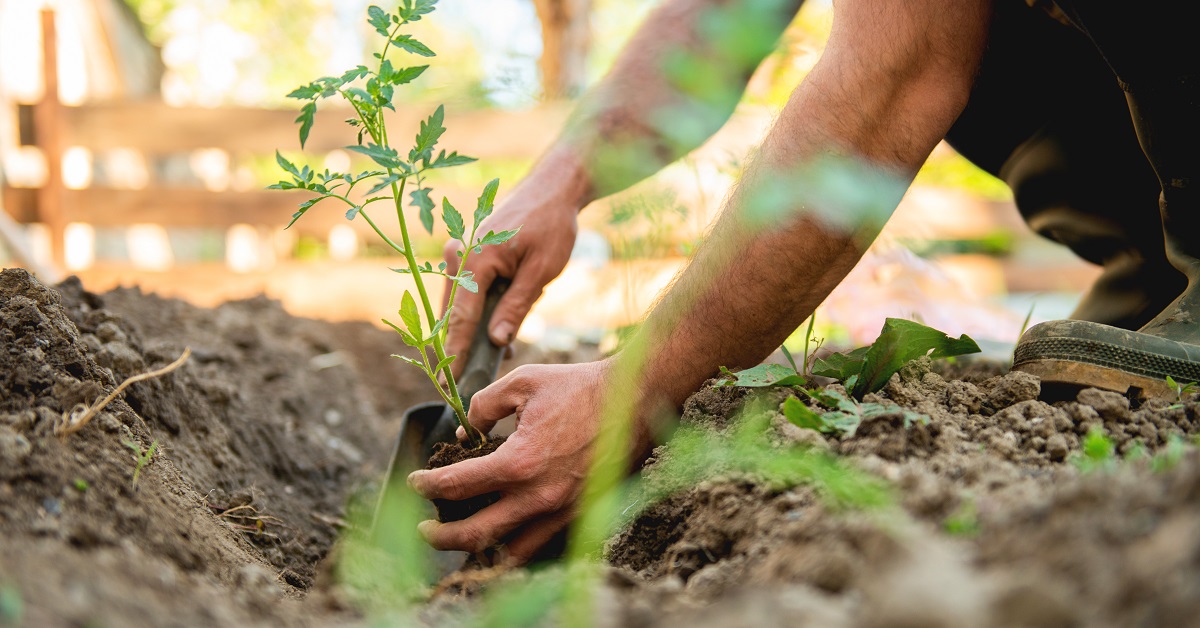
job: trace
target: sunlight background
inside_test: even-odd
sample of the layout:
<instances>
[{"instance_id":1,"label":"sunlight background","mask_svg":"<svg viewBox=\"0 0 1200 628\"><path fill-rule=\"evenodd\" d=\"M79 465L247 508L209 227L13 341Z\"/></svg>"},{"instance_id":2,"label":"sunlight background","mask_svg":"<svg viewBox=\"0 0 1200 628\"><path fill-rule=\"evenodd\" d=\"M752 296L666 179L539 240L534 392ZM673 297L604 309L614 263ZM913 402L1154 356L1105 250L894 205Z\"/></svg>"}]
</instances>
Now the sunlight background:
<instances>
[{"instance_id":1,"label":"sunlight background","mask_svg":"<svg viewBox=\"0 0 1200 628\"><path fill-rule=\"evenodd\" d=\"M405 285L361 226L328 217L284 231L290 212L260 189L279 177L269 151L217 146L216 129L240 124L260 109L298 108L283 95L320 74L337 74L369 58L366 0L0 0L0 182L2 186L0 262L78 274L94 292L125 283L206 305L264 292L301 316L374 320L395 309ZM818 312L820 332L836 344L862 343L873 339L886 316L901 316L1010 347L1033 305L1033 321L1064 316L1096 270L1028 232L1017 216L1006 187L942 146L936 150L888 228L863 263ZM602 342L615 329L636 321L700 242L746 157L790 92L819 58L831 21L830 3L810 0L754 77L733 120L705 146L636 188L585 210L575 256L522 328L522 339L568 350L577 342ZM543 54L545 31L534 0L445 0L414 33L439 53L430 70L402 96L418 113L446 103L451 140L482 146L481 161L434 180L434 189L465 205L491 177L501 177L501 199L551 141L570 108L571 97L600 78L654 2L631 0L536 0L573 7L572 22L556 31L570 45L551 71ZM45 106L40 17L44 8L55 9L59 109ZM269 138L290 157L321 169L351 166L351 154L336 148L301 155L292 128ZM416 245L426 257L440 257L441 239L427 236ZM188 129L192 119L209 121L214 146ZM122 145L122 138L149 135L150 148ZM39 210L56 197L63 208L58 217ZM163 118L164 133L146 132L154 115ZM48 110L66 131L42 123ZM93 138L101 147L72 144L76 138ZM171 147L176 121L179 131L181 148ZM47 189L47 180L61 180L61 192ZM542 84L553 71L557 87ZM64 243L56 258L56 232Z\"/></svg>"}]
</instances>

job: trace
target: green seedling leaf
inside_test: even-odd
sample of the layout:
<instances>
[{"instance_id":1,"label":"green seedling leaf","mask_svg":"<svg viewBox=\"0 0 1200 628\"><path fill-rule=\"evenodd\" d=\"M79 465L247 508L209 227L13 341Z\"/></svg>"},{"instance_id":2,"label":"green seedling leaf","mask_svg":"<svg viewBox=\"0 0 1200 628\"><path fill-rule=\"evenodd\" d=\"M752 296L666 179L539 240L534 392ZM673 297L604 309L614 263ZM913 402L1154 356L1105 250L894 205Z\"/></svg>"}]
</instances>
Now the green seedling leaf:
<instances>
[{"instance_id":1,"label":"green seedling leaf","mask_svg":"<svg viewBox=\"0 0 1200 628\"><path fill-rule=\"evenodd\" d=\"M493 179L487 183L477 202L477 208L474 214L474 225L477 227L492 213L496 196L498 191L499 179Z\"/></svg>"},{"instance_id":2,"label":"green seedling leaf","mask_svg":"<svg viewBox=\"0 0 1200 628\"><path fill-rule=\"evenodd\" d=\"M465 290L472 293L477 294L479 289L478 284L473 280L474 274L470 271L465 271L457 276L453 277L454 281Z\"/></svg>"},{"instance_id":3,"label":"green seedling leaf","mask_svg":"<svg viewBox=\"0 0 1200 628\"><path fill-rule=\"evenodd\" d=\"M390 174L380 180L370 189L366 193L367 196L372 195L384 189L401 180L402 177L398 174Z\"/></svg>"},{"instance_id":4,"label":"green seedling leaf","mask_svg":"<svg viewBox=\"0 0 1200 628\"><path fill-rule=\"evenodd\" d=\"M448 356L439 362L434 370L435 372L439 372L443 370L450 365L456 360L457 356L453 355Z\"/></svg>"},{"instance_id":5,"label":"green seedling leaf","mask_svg":"<svg viewBox=\"0 0 1200 628\"><path fill-rule=\"evenodd\" d=\"M508 241L518 233L520 228L516 229L502 231L497 233L489 230L487 234L482 237L477 244L480 245L495 245L502 244Z\"/></svg>"},{"instance_id":6,"label":"green seedling leaf","mask_svg":"<svg viewBox=\"0 0 1200 628\"><path fill-rule=\"evenodd\" d=\"M419 209L419 215L422 225L429 234L433 234L433 215L434 201L429 197L430 188L421 188L414 191L410 194L411 204Z\"/></svg>"},{"instance_id":7,"label":"green seedling leaf","mask_svg":"<svg viewBox=\"0 0 1200 628\"><path fill-rule=\"evenodd\" d=\"M853 388L853 396L860 398L867 393L880 390L892 375L911 360L927 355L935 359L980 352L980 347L965 334L956 339L948 337L945 333L918 323L901 319L887 318L879 337L866 352L858 380Z\"/></svg>"},{"instance_id":8,"label":"green seedling leaf","mask_svg":"<svg viewBox=\"0 0 1200 628\"><path fill-rule=\"evenodd\" d=\"M287 94L288 98L307 100L313 99L320 95L324 90L319 84L311 83L300 87Z\"/></svg>"},{"instance_id":9,"label":"green seedling leaf","mask_svg":"<svg viewBox=\"0 0 1200 628\"><path fill-rule=\"evenodd\" d=\"M449 312L453 309L451 306L441 318L436 321L426 341L431 343L435 336L437 336L444 326L449 317Z\"/></svg>"},{"instance_id":10,"label":"green seedling leaf","mask_svg":"<svg viewBox=\"0 0 1200 628\"><path fill-rule=\"evenodd\" d=\"M418 367L424 370L424 364L417 360L402 355L396 354L391 354L391 358L392 357L399 359L405 362Z\"/></svg>"},{"instance_id":11,"label":"green seedling leaf","mask_svg":"<svg viewBox=\"0 0 1200 628\"><path fill-rule=\"evenodd\" d=\"M354 206L347 210L345 214L346 219L352 222L361 211L362 207L361 206Z\"/></svg>"},{"instance_id":12,"label":"green seedling leaf","mask_svg":"<svg viewBox=\"0 0 1200 628\"><path fill-rule=\"evenodd\" d=\"M763 364L734 373L722 367L721 374L729 378L719 384L753 388L775 386L801 386L807 384L806 380L793 369L786 366L775 364Z\"/></svg>"},{"instance_id":13,"label":"green seedling leaf","mask_svg":"<svg viewBox=\"0 0 1200 628\"><path fill-rule=\"evenodd\" d=\"M385 74L381 72L380 76L380 80L385 83L392 85L403 85L409 83L417 78L428 69L429 65L406 67L395 70L391 70L390 62L387 64L389 72Z\"/></svg>"},{"instance_id":14,"label":"green seedling leaf","mask_svg":"<svg viewBox=\"0 0 1200 628\"><path fill-rule=\"evenodd\" d=\"M862 347L849 353L834 353L824 358L817 358L813 364L812 373L819 376L833 378L841 381L845 381L854 376L858 375L861 370L866 354L870 347Z\"/></svg>"},{"instance_id":15,"label":"green seedling leaf","mask_svg":"<svg viewBox=\"0 0 1200 628\"><path fill-rule=\"evenodd\" d=\"M300 172L293 163L284 158L278 150L276 152L276 160L278 165L287 172L291 174L296 178L300 178Z\"/></svg>"},{"instance_id":16,"label":"green seedling leaf","mask_svg":"<svg viewBox=\"0 0 1200 628\"><path fill-rule=\"evenodd\" d=\"M428 14L433 11L437 0L417 0L414 2L411 0L406 0L400 8L398 12L400 18L406 22L412 22L419 21L422 15Z\"/></svg>"},{"instance_id":17,"label":"green seedling leaf","mask_svg":"<svg viewBox=\"0 0 1200 628\"><path fill-rule=\"evenodd\" d=\"M430 48L410 35L398 35L392 38L391 42L398 47L414 54L425 57L432 57L436 55Z\"/></svg>"},{"instance_id":18,"label":"green seedling leaf","mask_svg":"<svg viewBox=\"0 0 1200 628\"><path fill-rule=\"evenodd\" d=\"M425 120L421 122L419 131L415 138L414 148L410 151L409 158L411 162L428 161L432 158L432 153L437 143L446 130L443 124L444 118L444 106L439 105L435 112Z\"/></svg>"},{"instance_id":19,"label":"green seedling leaf","mask_svg":"<svg viewBox=\"0 0 1200 628\"><path fill-rule=\"evenodd\" d=\"M304 148L313 125L317 106L315 100L306 103L302 108L300 114L294 121L300 124L299 137L301 148Z\"/></svg>"},{"instance_id":20,"label":"green seedling leaf","mask_svg":"<svg viewBox=\"0 0 1200 628\"><path fill-rule=\"evenodd\" d=\"M362 78L370 74L370 70L365 65L358 65L356 68L349 70L343 74L340 80L345 84Z\"/></svg>"},{"instance_id":21,"label":"green seedling leaf","mask_svg":"<svg viewBox=\"0 0 1200 628\"><path fill-rule=\"evenodd\" d=\"M781 409L785 417L793 424L802 428L822 431L826 431L826 424L822 419L821 415L808 408L805 404L795 397L789 397L783 404Z\"/></svg>"},{"instance_id":22,"label":"green seedling leaf","mask_svg":"<svg viewBox=\"0 0 1200 628\"><path fill-rule=\"evenodd\" d=\"M85 479L79 478L73 479L72 485L76 490L82 493L87 491L90 487L90 485Z\"/></svg>"},{"instance_id":23,"label":"green seedling leaf","mask_svg":"<svg viewBox=\"0 0 1200 628\"><path fill-rule=\"evenodd\" d=\"M368 24L374 28L377 33L385 37L390 35L389 31L391 24L391 16L380 7L372 5L368 9Z\"/></svg>"},{"instance_id":24,"label":"green seedling leaf","mask_svg":"<svg viewBox=\"0 0 1200 628\"><path fill-rule=\"evenodd\" d=\"M457 211L446 197L443 197L442 205L443 209L442 218L447 227L448 235L455 240L462 240L465 228L461 214Z\"/></svg>"},{"instance_id":25,"label":"green seedling leaf","mask_svg":"<svg viewBox=\"0 0 1200 628\"><path fill-rule=\"evenodd\" d=\"M445 168L463 165L475 162L476 158L460 155L456 151L448 154L443 149L437 157L430 161L427 167L432 169L435 168Z\"/></svg>"},{"instance_id":26,"label":"green seedling leaf","mask_svg":"<svg viewBox=\"0 0 1200 628\"><path fill-rule=\"evenodd\" d=\"M406 290L402 298L401 306L399 313L408 331L412 337L417 338L423 337L420 317L415 300L410 292Z\"/></svg>"},{"instance_id":27,"label":"green seedling leaf","mask_svg":"<svg viewBox=\"0 0 1200 628\"><path fill-rule=\"evenodd\" d=\"M402 168L403 164L396 150L388 147L382 147L372 143L365 146L354 145L346 147L346 150L362 154L370 158L379 165L385 168L392 169Z\"/></svg>"},{"instance_id":28,"label":"green seedling leaf","mask_svg":"<svg viewBox=\"0 0 1200 628\"><path fill-rule=\"evenodd\" d=\"M383 323L384 323L390 327L399 334L406 345L416 348L421 349L423 346L419 339L411 335L407 330L403 329L386 319L381 319ZM414 363L424 368L422 364L415 362ZM393 356L397 358L402 356ZM406 358L401 358L407 360Z\"/></svg>"}]
</instances>

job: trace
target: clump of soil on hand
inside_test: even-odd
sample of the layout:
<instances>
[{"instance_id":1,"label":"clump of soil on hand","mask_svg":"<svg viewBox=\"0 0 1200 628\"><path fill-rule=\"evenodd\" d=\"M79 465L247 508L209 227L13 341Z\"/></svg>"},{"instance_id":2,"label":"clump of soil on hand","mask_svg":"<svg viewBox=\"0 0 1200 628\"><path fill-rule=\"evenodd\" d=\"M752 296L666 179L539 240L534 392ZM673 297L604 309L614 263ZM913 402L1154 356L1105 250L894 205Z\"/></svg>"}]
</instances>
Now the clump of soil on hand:
<instances>
[{"instance_id":1,"label":"clump of soil on hand","mask_svg":"<svg viewBox=\"0 0 1200 628\"><path fill-rule=\"evenodd\" d=\"M434 447L434 451L427 464L427 469L436 469L467 460L481 457L492 453L505 441L505 437L491 437L480 447L465 447L460 443L437 443ZM499 501L501 493L493 492L458 501L439 499L432 500L437 510L439 521L444 523L463 520L490 505Z\"/></svg>"}]
</instances>

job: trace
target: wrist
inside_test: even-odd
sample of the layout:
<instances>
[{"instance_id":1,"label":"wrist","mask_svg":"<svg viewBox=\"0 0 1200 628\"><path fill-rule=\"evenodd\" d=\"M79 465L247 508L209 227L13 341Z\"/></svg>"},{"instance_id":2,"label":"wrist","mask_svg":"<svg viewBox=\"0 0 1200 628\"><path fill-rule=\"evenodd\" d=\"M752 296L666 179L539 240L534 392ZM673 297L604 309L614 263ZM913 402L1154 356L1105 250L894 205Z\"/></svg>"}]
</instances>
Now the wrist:
<instances>
[{"instance_id":1,"label":"wrist","mask_svg":"<svg viewBox=\"0 0 1200 628\"><path fill-rule=\"evenodd\" d=\"M562 209L573 215L578 213L595 199L591 177L576 149L568 144L559 141L541 157L518 187L523 188L529 187L531 192L536 190L538 194L552 201L548 205Z\"/></svg>"}]
</instances>

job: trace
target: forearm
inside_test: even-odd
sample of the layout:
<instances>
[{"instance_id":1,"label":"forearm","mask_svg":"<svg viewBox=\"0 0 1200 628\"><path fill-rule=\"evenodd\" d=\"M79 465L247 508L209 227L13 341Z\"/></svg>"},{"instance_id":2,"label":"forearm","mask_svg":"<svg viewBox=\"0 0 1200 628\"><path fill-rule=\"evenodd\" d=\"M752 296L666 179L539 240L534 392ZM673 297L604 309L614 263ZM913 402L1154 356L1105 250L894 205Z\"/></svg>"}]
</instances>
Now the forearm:
<instances>
[{"instance_id":1,"label":"forearm","mask_svg":"<svg viewBox=\"0 0 1200 628\"><path fill-rule=\"evenodd\" d=\"M625 189L699 146L728 120L755 68L769 52L801 3L795 0L666 0L647 18L622 51L609 73L583 96L560 136L527 176L529 183L551 188L577 210L597 198ZM733 40L738 24L756 27L753 45ZM731 41L713 41L727 36Z\"/></svg>"},{"instance_id":2,"label":"forearm","mask_svg":"<svg viewBox=\"0 0 1200 628\"><path fill-rule=\"evenodd\" d=\"M856 264L895 207L918 168L963 108L986 34L987 19L967 13L957 34L966 40L951 63L929 62L936 54L917 49L913 54L919 63L869 53L859 45L850 50L834 39L819 65L794 94L726 206L707 243L646 320L639 338L649 348L637 394L645 407L679 404L720 366L746 367L760 362L802 322ZM871 5L858 2L846 10L854 17L854 9ZM888 67L877 59L888 59L902 67ZM971 9L986 12L984 4ZM781 183L789 191L779 195Z\"/></svg>"}]
</instances>

